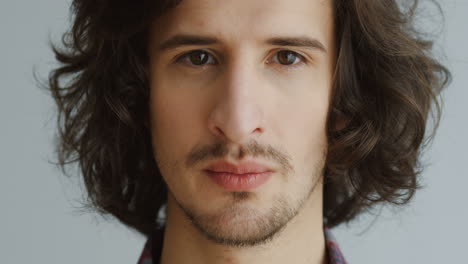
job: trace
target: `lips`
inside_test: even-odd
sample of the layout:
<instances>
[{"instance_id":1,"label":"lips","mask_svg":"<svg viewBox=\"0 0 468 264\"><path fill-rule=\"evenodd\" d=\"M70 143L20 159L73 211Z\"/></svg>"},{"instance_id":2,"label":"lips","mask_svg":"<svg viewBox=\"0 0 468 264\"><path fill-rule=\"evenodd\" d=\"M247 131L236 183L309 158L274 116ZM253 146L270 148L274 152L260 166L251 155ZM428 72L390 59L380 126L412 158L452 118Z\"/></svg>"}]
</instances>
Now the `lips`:
<instances>
[{"instance_id":1,"label":"lips","mask_svg":"<svg viewBox=\"0 0 468 264\"><path fill-rule=\"evenodd\" d=\"M255 189L267 182L268 180L274 172L266 166L255 162L249 161L251 162L244 162L237 165L226 162L221 162L215 163L208 167L204 170L211 180L224 189L230 191L247 191Z\"/></svg>"},{"instance_id":2,"label":"lips","mask_svg":"<svg viewBox=\"0 0 468 264\"><path fill-rule=\"evenodd\" d=\"M251 161L247 161L236 165L231 163L225 162L217 162L206 168L206 170L214 172L222 172L234 174L249 174L260 173L271 172L272 170L268 167L259 163Z\"/></svg>"}]
</instances>

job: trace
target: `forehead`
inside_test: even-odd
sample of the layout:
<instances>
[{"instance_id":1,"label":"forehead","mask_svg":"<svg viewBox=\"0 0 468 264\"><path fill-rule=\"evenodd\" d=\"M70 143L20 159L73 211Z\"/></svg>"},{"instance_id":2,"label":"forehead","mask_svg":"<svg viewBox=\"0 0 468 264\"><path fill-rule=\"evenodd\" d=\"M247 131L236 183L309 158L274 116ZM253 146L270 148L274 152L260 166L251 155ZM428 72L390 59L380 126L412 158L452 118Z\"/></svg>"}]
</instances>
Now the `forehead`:
<instances>
[{"instance_id":1,"label":"forehead","mask_svg":"<svg viewBox=\"0 0 468 264\"><path fill-rule=\"evenodd\" d=\"M154 27L157 37L163 39L179 33L215 35L221 39L232 42L255 39L259 42L271 35L300 35L316 38L326 45L331 41L333 26L333 15L332 0L183 0L179 5L155 20Z\"/></svg>"}]
</instances>

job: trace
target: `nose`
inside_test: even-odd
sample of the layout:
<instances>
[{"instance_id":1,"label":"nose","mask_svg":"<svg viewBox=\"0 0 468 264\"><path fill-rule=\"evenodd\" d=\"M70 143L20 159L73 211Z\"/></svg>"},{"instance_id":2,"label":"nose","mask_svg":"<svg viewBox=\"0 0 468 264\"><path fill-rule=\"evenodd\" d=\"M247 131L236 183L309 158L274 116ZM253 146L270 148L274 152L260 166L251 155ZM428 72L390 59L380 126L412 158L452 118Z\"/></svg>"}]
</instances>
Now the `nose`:
<instances>
[{"instance_id":1,"label":"nose","mask_svg":"<svg viewBox=\"0 0 468 264\"><path fill-rule=\"evenodd\" d=\"M259 137L265 130L264 110L262 106L261 89L261 84L260 77L252 65L248 65L239 58L238 63L234 62L226 66L225 70L222 74L221 80L216 88L219 92L216 99L214 106L211 110L209 120L209 128L212 134L226 141L239 144L245 143L253 138Z\"/></svg>"}]
</instances>

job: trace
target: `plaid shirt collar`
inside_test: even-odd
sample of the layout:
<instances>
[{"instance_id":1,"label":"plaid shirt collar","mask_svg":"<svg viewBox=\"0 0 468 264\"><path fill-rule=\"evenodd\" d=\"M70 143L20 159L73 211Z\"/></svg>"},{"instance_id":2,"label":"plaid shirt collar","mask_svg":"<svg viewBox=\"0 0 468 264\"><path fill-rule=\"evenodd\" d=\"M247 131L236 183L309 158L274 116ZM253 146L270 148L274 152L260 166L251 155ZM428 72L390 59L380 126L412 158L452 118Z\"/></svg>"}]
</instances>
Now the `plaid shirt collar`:
<instances>
[{"instance_id":1,"label":"plaid shirt collar","mask_svg":"<svg viewBox=\"0 0 468 264\"><path fill-rule=\"evenodd\" d=\"M164 225L163 228L156 230L151 237L149 237L144 246L144 248L137 263L138 264L160 264L156 262L153 262L153 258L159 260L161 256L162 245L163 241ZM328 262L328 264L347 264L339 247L337 241L334 236L331 232L329 228L325 226L324 230Z\"/></svg>"}]
</instances>

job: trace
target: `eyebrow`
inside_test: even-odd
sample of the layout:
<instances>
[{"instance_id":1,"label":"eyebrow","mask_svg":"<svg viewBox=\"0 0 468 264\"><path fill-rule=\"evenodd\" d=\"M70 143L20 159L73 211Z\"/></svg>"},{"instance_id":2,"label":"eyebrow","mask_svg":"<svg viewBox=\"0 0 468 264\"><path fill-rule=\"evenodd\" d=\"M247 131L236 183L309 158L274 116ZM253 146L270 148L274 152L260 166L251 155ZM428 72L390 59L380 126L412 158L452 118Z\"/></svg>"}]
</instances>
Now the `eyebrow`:
<instances>
[{"instance_id":1,"label":"eyebrow","mask_svg":"<svg viewBox=\"0 0 468 264\"><path fill-rule=\"evenodd\" d=\"M164 51L176 48L181 46L198 45L210 45L220 43L219 39L215 37L201 36L197 35L185 34L177 34L161 43L159 46L159 51ZM318 50L322 52L327 53L327 51L325 47L319 40L305 36L291 37L272 37L265 40L265 44L280 46L300 47L314 50Z\"/></svg>"}]
</instances>

